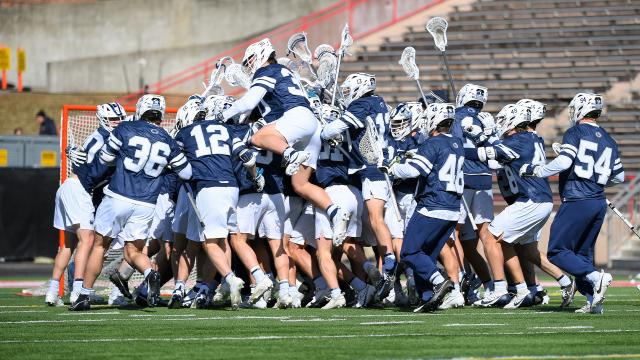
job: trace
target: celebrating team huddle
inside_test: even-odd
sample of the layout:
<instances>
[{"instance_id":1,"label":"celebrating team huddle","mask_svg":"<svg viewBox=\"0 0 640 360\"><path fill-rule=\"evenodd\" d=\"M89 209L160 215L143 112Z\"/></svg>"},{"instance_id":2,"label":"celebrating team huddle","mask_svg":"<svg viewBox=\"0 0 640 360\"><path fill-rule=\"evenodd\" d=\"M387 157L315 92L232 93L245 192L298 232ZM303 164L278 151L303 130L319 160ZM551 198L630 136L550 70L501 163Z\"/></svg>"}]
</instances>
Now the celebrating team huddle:
<instances>
[{"instance_id":1,"label":"celebrating team huddle","mask_svg":"<svg viewBox=\"0 0 640 360\"><path fill-rule=\"evenodd\" d=\"M77 247L70 236L57 258L45 303L59 306L58 282L75 249L70 311L89 310L94 299L94 285L103 268L104 256L109 248L124 248L124 261L109 277L114 286L108 303L127 306L132 299L139 306L263 308L315 307L325 309L346 307L369 308L384 306L412 307L416 313L466 306L517 308L549 303L549 297L536 277L535 266L558 281L563 308L572 303L576 290L586 297L586 304L576 312L602 313L606 290L613 278L593 265L594 246L607 209L604 188L625 181L616 142L596 122L605 104L601 95L578 92L569 105L569 126L561 144L553 145L558 157L547 163L544 141L535 131L545 117L545 104L527 98L503 107L495 117L482 111L490 91L481 85L465 84L457 94L454 105L432 96L390 107L377 93L374 74L352 73L338 87L336 74L327 78L324 60L315 68L301 60L278 59L268 38L248 46L241 66L219 64L237 84L244 84L248 91L236 101L212 84L201 95L192 95L178 111L174 128L168 131L159 126L166 110L164 97L147 93L138 100L135 115L128 117L120 104L110 103L97 106L98 127L81 145L66 149L74 174L61 185L56 195L54 227L77 235ZM547 253L538 249L541 233L553 210L553 194L547 178L559 174L561 204L552 222ZM493 186L494 174L507 206L494 217ZM315 53L317 59L341 60L332 47L321 44ZM166 305L160 297L160 288L173 279L174 289ZM132 292L127 282L137 270L145 280ZM199 280L191 290L185 285L195 266ZM304 278L312 289L304 300L298 284ZM367 247L373 248L374 261L365 255Z\"/></svg>"}]
</instances>

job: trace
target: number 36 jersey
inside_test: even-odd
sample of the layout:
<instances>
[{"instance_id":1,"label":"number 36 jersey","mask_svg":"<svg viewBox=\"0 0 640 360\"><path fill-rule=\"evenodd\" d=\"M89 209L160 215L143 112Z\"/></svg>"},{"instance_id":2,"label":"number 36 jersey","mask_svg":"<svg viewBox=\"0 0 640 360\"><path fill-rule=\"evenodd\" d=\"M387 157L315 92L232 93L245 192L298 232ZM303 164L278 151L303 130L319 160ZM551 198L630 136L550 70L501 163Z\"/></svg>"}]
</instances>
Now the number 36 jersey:
<instances>
[{"instance_id":1,"label":"number 36 jersey","mask_svg":"<svg viewBox=\"0 0 640 360\"><path fill-rule=\"evenodd\" d=\"M178 172L190 164L182 153L178 145L163 128L142 120L127 122L123 122L113 130L103 151L115 158L115 171L105 192L108 196L123 197L137 203L155 206L159 194L163 186L163 179L161 175L166 166L170 165L173 172Z\"/></svg>"},{"instance_id":2,"label":"number 36 jersey","mask_svg":"<svg viewBox=\"0 0 640 360\"><path fill-rule=\"evenodd\" d=\"M443 134L438 136L428 138L418 149L416 154L406 161L420 173L415 194L415 199L417 203L417 210L425 207L428 211L443 210L459 212L461 198L464 188L464 181L462 169L464 161L464 148L461 140L448 134Z\"/></svg>"},{"instance_id":3,"label":"number 36 jersey","mask_svg":"<svg viewBox=\"0 0 640 360\"><path fill-rule=\"evenodd\" d=\"M536 134L532 132L518 132L503 139L502 143L517 153L519 158L511 162L504 164L504 167L498 173L498 183L502 194L508 204L515 202L525 202L530 200L536 203L552 202L552 193L547 179L535 177L519 177L519 169L525 164L529 164L541 166L545 165L546 159L543 140Z\"/></svg>"},{"instance_id":4,"label":"number 36 jersey","mask_svg":"<svg viewBox=\"0 0 640 360\"><path fill-rule=\"evenodd\" d=\"M563 201L572 201L586 199L604 199L604 188L610 179L624 171L620 160L617 144L605 130L595 124L583 123L570 128L564 133L562 149L560 155L564 155L573 161L572 166L559 174L560 179L559 186Z\"/></svg>"}]
</instances>

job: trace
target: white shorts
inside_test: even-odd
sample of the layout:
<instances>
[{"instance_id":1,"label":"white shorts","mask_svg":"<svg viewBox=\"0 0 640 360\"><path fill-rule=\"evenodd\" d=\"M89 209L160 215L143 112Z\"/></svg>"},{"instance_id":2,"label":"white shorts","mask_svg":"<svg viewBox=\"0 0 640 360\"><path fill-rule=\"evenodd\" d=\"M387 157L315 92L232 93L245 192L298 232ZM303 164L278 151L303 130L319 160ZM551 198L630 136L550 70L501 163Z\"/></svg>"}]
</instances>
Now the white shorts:
<instances>
[{"instance_id":1,"label":"white shorts","mask_svg":"<svg viewBox=\"0 0 640 360\"><path fill-rule=\"evenodd\" d=\"M310 158L303 164L314 169L316 168L317 160L321 147L321 140L320 138L321 128L318 124L318 121L312 111L305 107L299 106L285 112L282 117L274 122L276 130L284 136L290 146L299 151L305 151L310 154Z\"/></svg>"},{"instance_id":2,"label":"white shorts","mask_svg":"<svg viewBox=\"0 0 640 360\"><path fill-rule=\"evenodd\" d=\"M99 234L113 239L116 238L126 242L140 240L146 240L149 235L150 226L154 216L155 206L149 204L149 206L134 203L107 195L106 195L96 211L95 226L95 231Z\"/></svg>"},{"instance_id":3,"label":"white shorts","mask_svg":"<svg viewBox=\"0 0 640 360\"><path fill-rule=\"evenodd\" d=\"M386 181L382 180L377 180L373 181L366 178L362 182L362 196L365 201L371 199L377 199L381 200L388 201L390 195L388 186Z\"/></svg>"},{"instance_id":4,"label":"white shorts","mask_svg":"<svg viewBox=\"0 0 640 360\"><path fill-rule=\"evenodd\" d=\"M492 221L494 217L493 194L492 190L484 190L464 189L463 197L470 209L473 219L476 224L488 223ZM461 201L461 210L460 217L458 221L459 224L464 224L461 229L460 234L461 240L472 240L477 238L477 235L472 226L469 220L466 209Z\"/></svg>"},{"instance_id":5,"label":"white shorts","mask_svg":"<svg viewBox=\"0 0 640 360\"><path fill-rule=\"evenodd\" d=\"M186 236L189 240L203 242L207 239L214 239L227 238L229 232L233 232L236 225L236 209L238 202L238 195L239 191L237 187L208 187L200 190L196 197L196 205L204 223L204 228L200 225L200 221L193 210L193 216L189 215L189 222Z\"/></svg>"},{"instance_id":6,"label":"white shorts","mask_svg":"<svg viewBox=\"0 0 640 360\"><path fill-rule=\"evenodd\" d=\"M347 227L346 236L352 238L356 238L361 236L362 228L363 200L359 191L354 186L340 185L334 185L325 188L325 190L335 205L343 209L348 211L350 215L350 219ZM326 212L316 209L315 224L315 239L322 237L329 239L333 239L333 233L331 223Z\"/></svg>"},{"instance_id":7,"label":"white shorts","mask_svg":"<svg viewBox=\"0 0 640 360\"><path fill-rule=\"evenodd\" d=\"M85 191L80 182L77 178L71 177L66 180L59 188L56 193L55 204L54 219L53 224L56 229L74 232L77 230L75 226L78 225L79 229L94 230L94 207L92 201L91 195Z\"/></svg>"},{"instance_id":8,"label":"white shorts","mask_svg":"<svg viewBox=\"0 0 640 360\"><path fill-rule=\"evenodd\" d=\"M288 196L285 201L286 216L284 224L284 233L290 236L289 241L302 246L309 245L316 248L315 229L315 210L312 204L297 196Z\"/></svg>"},{"instance_id":9,"label":"white shorts","mask_svg":"<svg viewBox=\"0 0 640 360\"><path fill-rule=\"evenodd\" d=\"M237 213L238 231L239 233L254 235L258 229L263 229L259 236L271 239L281 239L284 231L285 207L285 199L283 194L252 193L241 195L238 200Z\"/></svg>"},{"instance_id":10,"label":"white shorts","mask_svg":"<svg viewBox=\"0 0 640 360\"><path fill-rule=\"evenodd\" d=\"M169 199L169 194L159 194L154 212L154 216L150 230L150 238L169 242L173 241L172 222L174 215L174 211L175 205L171 199Z\"/></svg>"},{"instance_id":11,"label":"white shorts","mask_svg":"<svg viewBox=\"0 0 640 360\"><path fill-rule=\"evenodd\" d=\"M391 201L387 202L385 206L385 221L390 231L393 238L403 238L404 232L415 209L416 205L413 194L408 194L396 192L396 201L397 199L400 215L400 220L398 220Z\"/></svg>"},{"instance_id":12,"label":"white shorts","mask_svg":"<svg viewBox=\"0 0 640 360\"><path fill-rule=\"evenodd\" d=\"M187 195L186 186L181 186L179 191L177 200L175 206L171 229L173 233L186 234L188 226L189 221L189 215L191 208Z\"/></svg>"},{"instance_id":13,"label":"white shorts","mask_svg":"<svg viewBox=\"0 0 640 360\"><path fill-rule=\"evenodd\" d=\"M538 234L548 219L553 207L553 203L535 203L530 200L526 202L516 202L508 206L499 214L495 218L490 224L488 229L494 236L498 237L502 235L502 240L507 243L514 244L525 244L535 242L538 238Z\"/></svg>"}]
</instances>

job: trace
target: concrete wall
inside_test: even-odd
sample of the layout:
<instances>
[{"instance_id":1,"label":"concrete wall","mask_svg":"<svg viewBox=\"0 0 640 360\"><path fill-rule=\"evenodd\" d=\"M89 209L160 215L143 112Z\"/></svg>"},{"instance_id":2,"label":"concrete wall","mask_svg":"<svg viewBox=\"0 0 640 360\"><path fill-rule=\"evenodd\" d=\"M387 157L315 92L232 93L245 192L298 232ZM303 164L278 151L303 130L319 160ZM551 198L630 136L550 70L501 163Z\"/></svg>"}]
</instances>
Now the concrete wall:
<instances>
[{"instance_id":1,"label":"concrete wall","mask_svg":"<svg viewBox=\"0 0 640 360\"><path fill-rule=\"evenodd\" d=\"M0 43L15 48L20 46L26 49L28 70L24 75L25 85L40 88L50 87L56 91L126 92L122 68L123 63L129 70L132 87L137 88L138 68L136 61L142 57L147 58L147 82L156 81L160 62L164 60L161 72L166 75L182 69L207 58L237 42L329 5L337 0L104 0L77 4L50 4L18 5L0 8ZM85 75L95 72L99 74L107 74L106 78L93 75L90 82ZM16 74L13 70L8 78L10 82L16 82ZM49 77L48 70L57 72ZM15 54L12 64L15 68Z\"/></svg>"}]
</instances>

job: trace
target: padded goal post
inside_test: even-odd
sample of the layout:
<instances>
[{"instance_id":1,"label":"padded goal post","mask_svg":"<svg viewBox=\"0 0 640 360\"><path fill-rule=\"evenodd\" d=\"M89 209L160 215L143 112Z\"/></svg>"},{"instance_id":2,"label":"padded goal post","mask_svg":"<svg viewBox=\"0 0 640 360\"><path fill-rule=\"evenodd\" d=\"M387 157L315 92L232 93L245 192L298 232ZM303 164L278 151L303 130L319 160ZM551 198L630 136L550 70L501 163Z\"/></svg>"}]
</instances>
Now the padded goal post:
<instances>
[{"instance_id":1,"label":"padded goal post","mask_svg":"<svg viewBox=\"0 0 640 360\"><path fill-rule=\"evenodd\" d=\"M65 150L69 145L82 146L86 138L94 132L98 127L99 123L96 117L96 105L63 105L61 114L60 139L60 185L71 175L71 165L67 158ZM161 126L168 131L174 126L177 108L167 108ZM59 230L59 250L63 249L65 242L65 231ZM60 297L64 296L65 285L64 276L64 272L60 282L59 293ZM106 271L110 271L109 265L105 260L105 266L98 280L102 280L106 279L105 275ZM135 106L124 106L125 110L129 116L135 113ZM96 282L96 287L103 287L108 286L108 279L106 284L102 281ZM109 255L110 249L107 254L107 260L109 260Z\"/></svg>"}]
</instances>

